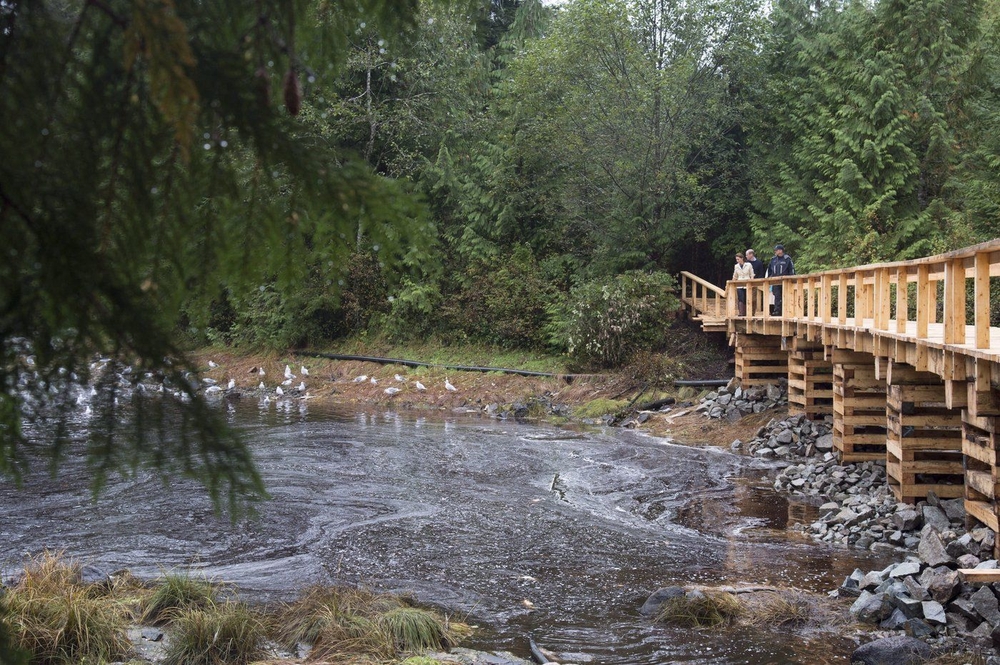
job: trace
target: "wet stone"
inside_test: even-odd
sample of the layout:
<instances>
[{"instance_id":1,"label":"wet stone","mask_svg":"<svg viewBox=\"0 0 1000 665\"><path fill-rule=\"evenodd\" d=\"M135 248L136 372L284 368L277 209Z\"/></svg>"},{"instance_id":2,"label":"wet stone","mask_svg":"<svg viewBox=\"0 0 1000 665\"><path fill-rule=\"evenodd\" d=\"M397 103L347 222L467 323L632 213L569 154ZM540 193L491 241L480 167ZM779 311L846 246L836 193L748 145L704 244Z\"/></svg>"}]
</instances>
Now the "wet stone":
<instances>
[{"instance_id":1,"label":"wet stone","mask_svg":"<svg viewBox=\"0 0 1000 665\"><path fill-rule=\"evenodd\" d=\"M906 636L892 636L877 640L861 646L852 653L850 660L852 664L863 665L918 665L929 659L932 653L930 646L919 640Z\"/></svg>"},{"instance_id":2,"label":"wet stone","mask_svg":"<svg viewBox=\"0 0 1000 665\"><path fill-rule=\"evenodd\" d=\"M989 587L983 586L970 596L970 600L978 615L994 627L1000 626L1000 608L996 597Z\"/></svg>"}]
</instances>

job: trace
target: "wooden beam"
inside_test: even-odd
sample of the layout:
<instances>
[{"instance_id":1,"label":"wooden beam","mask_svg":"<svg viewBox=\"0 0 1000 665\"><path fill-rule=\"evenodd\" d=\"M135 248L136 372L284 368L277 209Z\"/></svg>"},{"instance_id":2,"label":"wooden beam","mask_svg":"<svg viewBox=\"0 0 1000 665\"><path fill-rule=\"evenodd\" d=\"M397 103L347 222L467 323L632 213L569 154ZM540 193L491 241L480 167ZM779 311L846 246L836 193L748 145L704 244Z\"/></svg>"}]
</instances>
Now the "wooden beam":
<instances>
[{"instance_id":1,"label":"wooden beam","mask_svg":"<svg viewBox=\"0 0 1000 665\"><path fill-rule=\"evenodd\" d=\"M896 287L896 332L902 334L906 334L906 325L908 318L908 288L907 273L905 268L896 269L895 277Z\"/></svg>"},{"instance_id":2,"label":"wooden beam","mask_svg":"<svg viewBox=\"0 0 1000 665\"><path fill-rule=\"evenodd\" d=\"M969 583L989 583L1000 582L1000 569L958 569L958 573Z\"/></svg>"},{"instance_id":3,"label":"wooden beam","mask_svg":"<svg viewBox=\"0 0 1000 665\"><path fill-rule=\"evenodd\" d=\"M838 275L838 293L837 297L838 301L838 323L842 325L846 324L847 315L848 276L846 272Z\"/></svg>"}]
</instances>

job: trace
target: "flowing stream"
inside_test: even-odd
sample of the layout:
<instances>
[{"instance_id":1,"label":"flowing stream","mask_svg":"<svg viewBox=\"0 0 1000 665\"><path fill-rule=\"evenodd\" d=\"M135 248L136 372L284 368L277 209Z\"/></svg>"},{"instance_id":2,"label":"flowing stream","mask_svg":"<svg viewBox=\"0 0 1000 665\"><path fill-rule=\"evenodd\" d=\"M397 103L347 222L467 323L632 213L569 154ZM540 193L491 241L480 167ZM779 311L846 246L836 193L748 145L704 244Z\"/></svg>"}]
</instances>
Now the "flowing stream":
<instances>
[{"instance_id":1,"label":"flowing stream","mask_svg":"<svg viewBox=\"0 0 1000 665\"><path fill-rule=\"evenodd\" d=\"M28 556L49 547L109 571L124 568L152 578L165 569L185 568L238 585L245 600L291 600L299 589L313 583L349 583L413 595L482 627L470 647L506 649L528 658L527 635L567 661L635 665L670 663L797 663L844 662L853 645L822 635L815 642L778 631L705 632L653 624L636 611L651 591L670 584L778 584L819 591L831 590L856 566L874 568L881 563L856 552L829 548L788 535L788 522L809 517L807 508L790 505L767 488L766 472L750 459L715 449L671 444L627 430L571 430L482 419L386 413L341 413L285 403L285 408L228 405L231 417L248 435L272 499L261 507L259 518L235 524L214 515L201 487L184 480L163 481L147 476L113 482L95 503L90 499L84 462L70 456L55 479L37 467L19 490L0 485L0 551L5 552L5 578Z\"/></svg>"}]
</instances>

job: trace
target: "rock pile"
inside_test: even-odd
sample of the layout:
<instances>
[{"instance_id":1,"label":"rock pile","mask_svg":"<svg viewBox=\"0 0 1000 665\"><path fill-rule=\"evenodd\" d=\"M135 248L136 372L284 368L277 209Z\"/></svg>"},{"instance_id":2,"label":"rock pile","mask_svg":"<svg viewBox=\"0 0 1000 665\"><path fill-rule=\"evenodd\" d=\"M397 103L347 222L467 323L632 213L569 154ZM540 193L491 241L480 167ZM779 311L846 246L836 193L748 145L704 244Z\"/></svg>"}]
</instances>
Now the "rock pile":
<instances>
[{"instance_id":1,"label":"rock pile","mask_svg":"<svg viewBox=\"0 0 1000 665\"><path fill-rule=\"evenodd\" d=\"M926 525L931 525L951 540L964 536L965 509L963 499L940 500L932 494L916 505L897 502L887 484L884 463L868 462L838 465L832 454L828 454L820 461L792 465L784 469L775 480L774 488L794 496L827 499L819 508L819 516L813 523L799 527L825 542L842 544L875 551L902 548L911 550L919 546L918 532Z\"/></svg>"},{"instance_id":2,"label":"rock pile","mask_svg":"<svg viewBox=\"0 0 1000 665\"><path fill-rule=\"evenodd\" d=\"M745 448L748 453L762 459L788 459L823 455L826 461L832 460L833 438L830 423L809 420L803 415L796 415L780 420L773 419L757 431L755 438L746 444L738 440L731 445L734 450Z\"/></svg>"},{"instance_id":3,"label":"rock pile","mask_svg":"<svg viewBox=\"0 0 1000 665\"><path fill-rule=\"evenodd\" d=\"M739 380L734 378L726 386L708 394L701 402L695 411L703 413L709 418L716 419L724 418L734 422L746 415L752 413L759 413L787 403L787 393L784 386L769 384L765 386L755 386L744 389L740 385Z\"/></svg>"},{"instance_id":4,"label":"rock pile","mask_svg":"<svg viewBox=\"0 0 1000 665\"><path fill-rule=\"evenodd\" d=\"M995 588L990 585L964 583L957 568L996 569L999 563L992 556L995 535L990 529L981 528L957 537L953 531L940 531L931 523L927 523L920 532L916 556L911 556L882 570L865 573L857 568L838 589L838 595L857 597L850 611L859 621L876 624L887 630L905 630L908 635L919 637L935 635L971 635L989 638L1000 626L1000 602Z\"/></svg>"}]
</instances>

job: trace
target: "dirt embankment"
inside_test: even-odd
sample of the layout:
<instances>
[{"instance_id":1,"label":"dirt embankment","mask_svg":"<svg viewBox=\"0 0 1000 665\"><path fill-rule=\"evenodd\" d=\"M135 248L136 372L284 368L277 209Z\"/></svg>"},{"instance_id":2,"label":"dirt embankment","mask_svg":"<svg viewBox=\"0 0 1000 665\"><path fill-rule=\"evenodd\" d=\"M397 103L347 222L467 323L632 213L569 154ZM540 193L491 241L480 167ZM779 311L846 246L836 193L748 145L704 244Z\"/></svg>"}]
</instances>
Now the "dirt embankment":
<instances>
[{"instance_id":1,"label":"dirt embankment","mask_svg":"<svg viewBox=\"0 0 1000 665\"><path fill-rule=\"evenodd\" d=\"M554 404L567 406L571 420L594 419L621 408L632 407L669 395L677 400L668 412L654 412L638 427L656 436L670 437L680 442L727 446L735 439L747 440L776 413L753 414L735 423L722 420L709 420L693 411L700 391L690 388L667 392L648 391L627 372L610 373L576 378L520 376L511 374L455 371L432 367L411 368L403 366L292 355L264 354L249 355L216 350L195 352L194 357L204 375L225 388L232 379L237 390L246 395L274 394L279 385L287 397L324 400L360 408L407 410L470 411L485 410L489 405L505 406L541 397ZM286 365L294 376L289 383L285 375ZM455 387L454 392L446 389L446 381ZM305 391L297 391L304 382Z\"/></svg>"}]
</instances>

